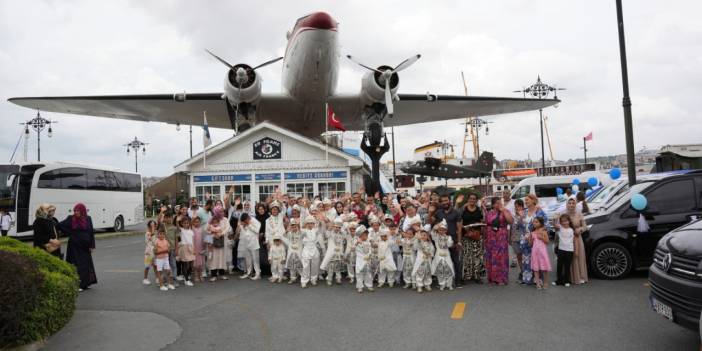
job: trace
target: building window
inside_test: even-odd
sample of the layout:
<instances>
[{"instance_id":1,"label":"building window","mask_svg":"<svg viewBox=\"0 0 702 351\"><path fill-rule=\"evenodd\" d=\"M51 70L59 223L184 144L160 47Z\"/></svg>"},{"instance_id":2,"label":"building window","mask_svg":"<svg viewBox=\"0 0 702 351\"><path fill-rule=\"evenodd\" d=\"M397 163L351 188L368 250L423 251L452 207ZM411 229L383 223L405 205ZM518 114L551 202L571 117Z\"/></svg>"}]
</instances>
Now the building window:
<instances>
[{"instance_id":1,"label":"building window","mask_svg":"<svg viewBox=\"0 0 702 351\"><path fill-rule=\"evenodd\" d=\"M214 201L221 199L220 189L220 185L210 185L206 186L195 186L196 195L197 199L200 204L204 204L208 199L212 199Z\"/></svg>"},{"instance_id":2,"label":"building window","mask_svg":"<svg viewBox=\"0 0 702 351\"><path fill-rule=\"evenodd\" d=\"M264 202L270 197L274 195L277 187L279 186L277 185L260 185L258 188L258 201L260 202Z\"/></svg>"},{"instance_id":3,"label":"building window","mask_svg":"<svg viewBox=\"0 0 702 351\"><path fill-rule=\"evenodd\" d=\"M225 193L229 194L229 192L232 187L234 188L234 192L233 196L235 196L229 201L234 201L236 197L240 198L242 202L245 201L250 201L251 199L251 189L250 185L229 185L225 186Z\"/></svg>"},{"instance_id":4,"label":"building window","mask_svg":"<svg viewBox=\"0 0 702 351\"><path fill-rule=\"evenodd\" d=\"M340 197L345 193L345 182L331 182L329 183L318 183L318 192L319 196L323 199L332 199Z\"/></svg>"},{"instance_id":5,"label":"building window","mask_svg":"<svg viewBox=\"0 0 702 351\"><path fill-rule=\"evenodd\" d=\"M297 197L304 197L308 199L312 199L314 195L314 183L295 183L293 184L287 184L287 194L292 197L292 196Z\"/></svg>"}]
</instances>

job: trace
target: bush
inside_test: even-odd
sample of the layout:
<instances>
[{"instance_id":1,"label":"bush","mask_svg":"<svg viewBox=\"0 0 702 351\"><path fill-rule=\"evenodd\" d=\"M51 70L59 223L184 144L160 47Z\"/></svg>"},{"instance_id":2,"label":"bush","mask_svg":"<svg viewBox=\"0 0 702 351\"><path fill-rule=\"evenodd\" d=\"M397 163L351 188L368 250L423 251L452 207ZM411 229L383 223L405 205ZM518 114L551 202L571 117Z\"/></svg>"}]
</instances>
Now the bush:
<instances>
[{"instance_id":1,"label":"bush","mask_svg":"<svg viewBox=\"0 0 702 351\"><path fill-rule=\"evenodd\" d=\"M14 239L0 237L0 258L9 257L0 261L0 281L12 283L0 287L0 303L2 303L2 315L0 319L0 347L20 345L44 339L62 328L72 317L78 292L78 276L73 266L39 249L33 248ZM32 289L32 281L37 288ZM18 255L22 259L15 259Z\"/></svg>"}]
</instances>

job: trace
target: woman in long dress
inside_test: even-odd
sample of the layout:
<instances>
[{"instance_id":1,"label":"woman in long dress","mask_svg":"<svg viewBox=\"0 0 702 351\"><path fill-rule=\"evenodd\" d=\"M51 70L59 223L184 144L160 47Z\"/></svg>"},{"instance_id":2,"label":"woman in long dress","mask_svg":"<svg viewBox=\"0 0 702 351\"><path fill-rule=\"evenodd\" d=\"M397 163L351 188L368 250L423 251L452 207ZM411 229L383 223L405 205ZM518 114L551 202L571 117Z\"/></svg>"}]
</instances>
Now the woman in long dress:
<instances>
[{"instance_id":1,"label":"woman in long dress","mask_svg":"<svg viewBox=\"0 0 702 351\"><path fill-rule=\"evenodd\" d=\"M463 235L462 240L463 245L462 252L462 263L463 271L456 274L462 274L464 282L472 280L478 283L482 283L482 279L485 274L484 259L484 251L481 231L483 227L477 226L468 228L468 233ZM474 193L470 193L467 198L467 202L462 211L462 223L465 229L465 226L478 224L483 222L483 214L481 209L477 206L478 196ZM475 233L477 240L470 238L471 233Z\"/></svg>"},{"instance_id":2,"label":"woman in long dress","mask_svg":"<svg viewBox=\"0 0 702 351\"><path fill-rule=\"evenodd\" d=\"M212 211L212 216L206 229L213 237L214 241L211 260L207 262L212 276L209 281L216 282L218 275L223 281L228 279L225 274L227 267L225 250L227 250L225 243L227 237L232 231L227 219L224 216L224 211L222 207L217 206ZM218 240L221 240L221 246L218 245Z\"/></svg>"},{"instance_id":3,"label":"woman in long dress","mask_svg":"<svg viewBox=\"0 0 702 351\"><path fill-rule=\"evenodd\" d=\"M502 206L502 202L500 198L496 197L491 200L492 208L486 214L485 264L488 282L500 285L504 285L508 283L509 265L509 232L506 227L513 222L513 218L510 212Z\"/></svg>"},{"instance_id":4,"label":"woman in long dress","mask_svg":"<svg viewBox=\"0 0 702 351\"><path fill-rule=\"evenodd\" d=\"M35 213L35 219L32 226L33 228L33 246L48 251L47 243L48 245L51 240L58 240L57 223L53 216L55 212L56 207L52 205L44 203L44 204L39 205ZM60 246L59 248L49 253L63 260L63 257Z\"/></svg>"},{"instance_id":5,"label":"woman in long dress","mask_svg":"<svg viewBox=\"0 0 702 351\"><path fill-rule=\"evenodd\" d=\"M81 203L77 203L73 209L73 215L68 216L65 220L59 223L60 230L69 237L67 248L66 261L76 266L80 281L80 291L87 290L89 286L97 283L97 279L91 253L95 248L94 230L91 218L87 214L87 208Z\"/></svg>"},{"instance_id":6,"label":"woman in long dress","mask_svg":"<svg viewBox=\"0 0 702 351\"><path fill-rule=\"evenodd\" d=\"M570 215L573 230L574 232L574 255L571 267L571 282L574 284L582 284L587 283L588 279L587 266L584 244L582 236L587 227L583 215L577 211L577 203L576 198L572 197L567 200L566 209L566 214Z\"/></svg>"}]
</instances>

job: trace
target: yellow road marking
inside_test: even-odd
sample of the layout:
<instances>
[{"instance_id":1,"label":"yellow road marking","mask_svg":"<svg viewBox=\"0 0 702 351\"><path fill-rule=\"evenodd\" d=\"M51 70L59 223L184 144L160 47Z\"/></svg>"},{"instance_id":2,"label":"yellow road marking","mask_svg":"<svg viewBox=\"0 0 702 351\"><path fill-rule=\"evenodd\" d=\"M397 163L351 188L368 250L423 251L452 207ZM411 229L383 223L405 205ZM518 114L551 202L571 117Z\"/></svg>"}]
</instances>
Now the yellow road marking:
<instances>
[{"instance_id":1,"label":"yellow road marking","mask_svg":"<svg viewBox=\"0 0 702 351\"><path fill-rule=\"evenodd\" d=\"M142 271L137 270L116 269L115 269L113 270L105 270L106 273L138 273Z\"/></svg>"},{"instance_id":2,"label":"yellow road marking","mask_svg":"<svg viewBox=\"0 0 702 351\"><path fill-rule=\"evenodd\" d=\"M457 302L455 305L451 314L451 319L458 320L463 318L464 313L466 305L466 303L464 302Z\"/></svg>"}]
</instances>

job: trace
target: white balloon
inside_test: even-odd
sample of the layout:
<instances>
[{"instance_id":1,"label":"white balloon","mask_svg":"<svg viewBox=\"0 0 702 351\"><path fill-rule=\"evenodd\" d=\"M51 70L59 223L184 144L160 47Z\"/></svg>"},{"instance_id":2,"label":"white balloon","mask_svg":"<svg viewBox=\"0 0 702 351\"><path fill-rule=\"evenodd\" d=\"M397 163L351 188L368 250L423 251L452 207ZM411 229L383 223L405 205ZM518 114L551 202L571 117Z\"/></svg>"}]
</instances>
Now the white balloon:
<instances>
[{"instance_id":1,"label":"white balloon","mask_svg":"<svg viewBox=\"0 0 702 351\"><path fill-rule=\"evenodd\" d=\"M572 188L573 193L577 193L579 190L579 186L577 185L573 185Z\"/></svg>"}]
</instances>

